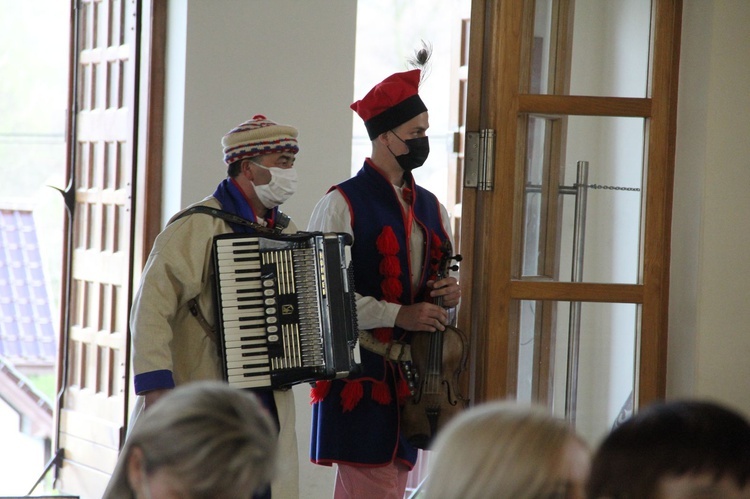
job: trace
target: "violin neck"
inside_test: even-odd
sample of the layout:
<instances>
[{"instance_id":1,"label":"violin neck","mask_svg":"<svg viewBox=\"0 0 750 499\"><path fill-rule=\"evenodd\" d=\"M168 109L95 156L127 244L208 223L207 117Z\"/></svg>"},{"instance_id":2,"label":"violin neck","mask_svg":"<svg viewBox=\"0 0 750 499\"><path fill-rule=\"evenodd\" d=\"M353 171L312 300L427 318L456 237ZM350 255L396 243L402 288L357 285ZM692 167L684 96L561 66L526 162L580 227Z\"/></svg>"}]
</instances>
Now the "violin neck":
<instances>
[{"instance_id":1,"label":"violin neck","mask_svg":"<svg viewBox=\"0 0 750 499\"><path fill-rule=\"evenodd\" d=\"M439 296L432 299L433 304L443 307L443 296ZM439 281L447 276L447 273L440 272L436 277L435 282Z\"/></svg>"}]
</instances>

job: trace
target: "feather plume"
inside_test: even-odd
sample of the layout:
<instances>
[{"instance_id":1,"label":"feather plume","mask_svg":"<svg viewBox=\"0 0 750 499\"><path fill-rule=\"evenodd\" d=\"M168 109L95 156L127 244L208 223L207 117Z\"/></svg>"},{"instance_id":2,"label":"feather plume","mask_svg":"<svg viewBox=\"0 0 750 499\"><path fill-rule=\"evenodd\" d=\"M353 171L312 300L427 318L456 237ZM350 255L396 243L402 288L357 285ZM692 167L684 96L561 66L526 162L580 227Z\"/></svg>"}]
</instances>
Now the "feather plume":
<instances>
[{"instance_id":1,"label":"feather plume","mask_svg":"<svg viewBox=\"0 0 750 499\"><path fill-rule=\"evenodd\" d=\"M432 44L421 39L422 48L415 51L413 56L408 59L407 62L413 69L421 69L420 80L420 84L428 77L431 69L430 64L430 59L432 55Z\"/></svg>"}]
</instances>

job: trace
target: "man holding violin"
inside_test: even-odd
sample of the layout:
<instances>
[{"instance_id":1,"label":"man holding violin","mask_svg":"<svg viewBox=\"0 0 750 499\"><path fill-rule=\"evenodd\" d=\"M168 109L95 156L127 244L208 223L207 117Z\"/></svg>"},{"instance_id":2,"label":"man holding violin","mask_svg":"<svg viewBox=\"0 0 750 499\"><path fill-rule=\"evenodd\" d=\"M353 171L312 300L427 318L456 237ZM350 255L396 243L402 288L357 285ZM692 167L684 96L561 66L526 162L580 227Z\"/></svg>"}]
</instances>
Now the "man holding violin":
<instances>
[{"instance_id":1,"label":"man holding violin","mask_svg":"<svg viewBox=\"0 0 750 499\"><path fill-rule=\"evenodd\" d=\"M372 144L372 153L356 176L333 187L314 209L308 231L347 232L353 236L352 257L357 295L358 325L379 348L381 355L365 348L361 350L362 371L342 380L317 382L311 391L313 406L311 445L311 462L324 465L338 464L334 498L373 497L403 498L408 473L415 464L418 450L401 433L401 405L411 395L403 363L393 360L392 349L399 351L411 341L412 331L442 333L449 321L448 308L457 306L461 295L460 286L454 277L438 278L438 262L445 260L443 252L452 239L447 211L432 193L415 184L411 171L424 163L429 152L427 133L429 122L427 109L418 94L421 69L390 75L351 107L363 120Z\"/></svg>"}]
</instances>

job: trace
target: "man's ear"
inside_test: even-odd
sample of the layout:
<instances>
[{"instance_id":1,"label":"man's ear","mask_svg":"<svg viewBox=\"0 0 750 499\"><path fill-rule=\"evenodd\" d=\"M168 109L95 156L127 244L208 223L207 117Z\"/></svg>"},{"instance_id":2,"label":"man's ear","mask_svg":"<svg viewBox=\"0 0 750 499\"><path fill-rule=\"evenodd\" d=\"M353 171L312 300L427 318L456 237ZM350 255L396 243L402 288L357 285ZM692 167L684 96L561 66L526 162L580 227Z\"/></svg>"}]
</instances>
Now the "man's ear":
<instances>
[{"instance_id":1,"label":"man's ear","mask_svg":"<svg viewBox=\"0 0 750 499\"><path fill-rule=\"evenodd\" d=\"M136 491L140 490L143 485L145 469L145 464L143 450L139 447L133 445L127 458L126 467L127 477L131 490Z\"/></svg>"},{"instance_id":2,"label":"man's ear","mask_svg":"<svg viewBox=\"0 0 750 499\"><path fill-rule=\"evenodd\" d=\"M254 175L252 169L252 162L248 159L244 159L241 163L241 174L247 179L252 181L254 179Z\"/></svg>"},{"instance_id":3,"label":"man's ear","mask_svg":"<svg viewBox=\"0 0 750 499\"><path fill-rule=\"evenodd\" d=\"M388 146L390 143L389 131L388 131L381 133L376 139L377 141L386 146Z\"/></svg>"}]
</instances>

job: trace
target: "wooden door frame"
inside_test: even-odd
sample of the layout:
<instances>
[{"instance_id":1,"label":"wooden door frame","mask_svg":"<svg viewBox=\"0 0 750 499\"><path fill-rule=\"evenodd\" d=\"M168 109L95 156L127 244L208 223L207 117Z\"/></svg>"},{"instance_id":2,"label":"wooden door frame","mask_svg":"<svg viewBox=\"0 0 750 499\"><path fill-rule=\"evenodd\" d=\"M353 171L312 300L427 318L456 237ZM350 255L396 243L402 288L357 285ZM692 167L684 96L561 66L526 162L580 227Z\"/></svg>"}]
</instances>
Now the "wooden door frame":
<instances>
[{"instance_id":1,"label":"wooden door frame","mask_svg":"<svg viewBox=\"0 0 750 499\"><path fill-rule=\"evenodd\" d=\"M637 360L636 407L665 396L672 191L674 170L677 96L682 0L653 0L652 45L648 98L625 98L520 94L523 17L525 0L475 0L472 6L472 24L467 113L467 132L488 128L496 130L494 192L464 189L462 213L462 307L459 314L459 327L470 332L472 343L472 398L474 402L514 396L517 356L513 335L509 333L514 316L513 304L521 300L541 300L633 303L642 305ZM643 117L648 123L643 232L642 284L606 284L522 281L514 278L514 232L519 232L519 189L513 187L523 175L523 164L517 157L521 137L517 126L524 113L565 115Z\"/></svg>"},{"instance_id":2,"label":"wooden door frame","mask_svg":"<svg viewBox=\"0 0 750 499\"><path fill-rule=\"evenodd\" d=\"M131 277L129 304L133 302L133 294L138 288L143 268L156 238L161 230L163 166L167 19L167 0L142 0L141 26L139 37L139 49L141 54L139 87L140 93L138 118L136 122L138 143L133 166L134 175L132 220L131 259L130 265ZM124 419L126 429L129 424L132 394L131 353L131 332L128 326L126 356L127 360L126 375L127 388Z\"/></svg>"}]
</instances>

